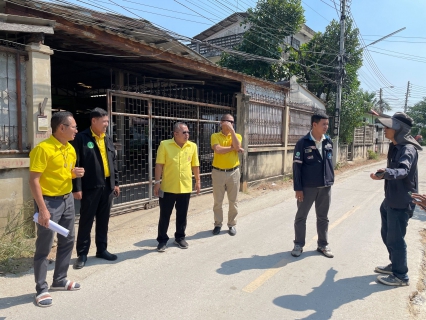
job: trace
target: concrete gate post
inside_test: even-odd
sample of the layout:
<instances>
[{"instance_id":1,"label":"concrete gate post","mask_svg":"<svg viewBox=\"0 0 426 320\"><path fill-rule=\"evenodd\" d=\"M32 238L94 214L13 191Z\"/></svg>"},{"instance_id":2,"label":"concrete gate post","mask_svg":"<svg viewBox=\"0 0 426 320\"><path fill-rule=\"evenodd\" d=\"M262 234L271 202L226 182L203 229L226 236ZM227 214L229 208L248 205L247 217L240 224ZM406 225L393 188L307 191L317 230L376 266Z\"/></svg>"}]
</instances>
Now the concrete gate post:
<instances>
[{"instance_id":1,"label":"concrete gate post","mask_svg":"<svg viewBox=\"0 0 426 320\"><path fill-rule=\"evenodd\" d=\"M51 133L50 122L52 112L51 83L51 64L50 57L53 53L49 46L38 43L31 43L25 46L29 56L29 60L27 64L26 73L27 111L28 141L32 149L41 141L49 137ZM42 131L45 129L37 127L40 121L39 116L46 116L45 121L47 121L47 131ZM40 114L40 104L43 104L45 98L47 102L42 113L44 114Z\"/></svg>"},{"instance_id":2,"label":"concrete gate post","mask_svg":"<svg viewBox=\"0 0 426 320\"><path fill-rule=\"evenodd\" d=\"M248 188L248 150L249 130L248 126L249 120L249 102L250 96L242 93L237 93L237 124L236 128L238 133L242 135L242 147L245 151L240 155L241 171L241 178L240 191L246 192Z\"/></svg>"}]
</instances>

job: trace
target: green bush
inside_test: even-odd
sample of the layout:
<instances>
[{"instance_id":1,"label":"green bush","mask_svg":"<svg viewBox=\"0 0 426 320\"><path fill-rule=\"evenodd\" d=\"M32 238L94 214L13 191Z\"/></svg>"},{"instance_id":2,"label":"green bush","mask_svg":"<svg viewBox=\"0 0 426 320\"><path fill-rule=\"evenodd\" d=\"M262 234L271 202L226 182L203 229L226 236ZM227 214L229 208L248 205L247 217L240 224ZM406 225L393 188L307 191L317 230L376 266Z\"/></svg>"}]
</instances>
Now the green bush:
<instances>
[{"instance_id":1,"label":"green bush","mask_svg":"<svg viewBox=\"0 0 426 320\"><path fill-rule=\"evenodd\" d=\"M367 157L368 159L377 160L378 158L378 154L372 150L367 150L368 155Z\"/></svg>"}]
</instances>

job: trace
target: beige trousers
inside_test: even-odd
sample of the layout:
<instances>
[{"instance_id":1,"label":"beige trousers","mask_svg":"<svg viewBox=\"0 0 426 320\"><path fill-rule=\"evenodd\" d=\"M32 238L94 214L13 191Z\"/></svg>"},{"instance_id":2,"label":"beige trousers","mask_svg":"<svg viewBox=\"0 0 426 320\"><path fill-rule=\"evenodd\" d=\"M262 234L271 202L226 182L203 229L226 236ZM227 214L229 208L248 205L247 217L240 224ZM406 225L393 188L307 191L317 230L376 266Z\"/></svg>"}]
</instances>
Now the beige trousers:
<instances>
[{"instance_id":1,"label":"beige trousers","mask_svg":"<svg viewBox=\"0 0 426 320\"><path fill-rule=\"evenodd\" d=\"M214 205L213 209L214 213L214 225L220 227L222 226L223 218L223 210L222 206L225 193L226 191L227 195L229 204L228 215L228 227L236 226L236 221L235 219L238 213L238 195L240 184L240 170L239 168L231 172L226 172L212 169L212 177L213 189Z\"/></svg>"}]
</instances>

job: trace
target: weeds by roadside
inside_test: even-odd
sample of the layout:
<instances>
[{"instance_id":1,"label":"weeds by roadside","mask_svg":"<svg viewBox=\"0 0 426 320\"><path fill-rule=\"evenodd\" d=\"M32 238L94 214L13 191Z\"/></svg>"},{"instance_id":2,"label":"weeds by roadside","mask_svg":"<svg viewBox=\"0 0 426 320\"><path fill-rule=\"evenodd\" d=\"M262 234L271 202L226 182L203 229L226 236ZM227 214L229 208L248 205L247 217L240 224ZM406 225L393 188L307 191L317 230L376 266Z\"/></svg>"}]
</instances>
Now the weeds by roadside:
<instances>
[{"instance_id":1,"label":"weeds by roadside","mask_svg":"<svg viewBox=\"0 0 426 320\"><path fill-rule=\"evenodd\" d=\"M375 152L372 150L367 150L367 158L371 160L375 160L379 159L379 155Z\"/></svg>"},{"instance_id":2,"label":"weeds by roadside","mask_svg":"<svg viewBox=\"0 0 426 320\"><path fill-rule=\"evenodd\" d=\"M32 232L31 224L28 217L28 213L32 211L32 201L23 204L18 212L15 211L13 207L8 209L7 216L3 219L6 219L5 227L0 230L0 274L9 273L18 273L31 267L32 263L32 259L30 259L34 252L34 239L30 239Z\"/></svg>"}]
</instances>

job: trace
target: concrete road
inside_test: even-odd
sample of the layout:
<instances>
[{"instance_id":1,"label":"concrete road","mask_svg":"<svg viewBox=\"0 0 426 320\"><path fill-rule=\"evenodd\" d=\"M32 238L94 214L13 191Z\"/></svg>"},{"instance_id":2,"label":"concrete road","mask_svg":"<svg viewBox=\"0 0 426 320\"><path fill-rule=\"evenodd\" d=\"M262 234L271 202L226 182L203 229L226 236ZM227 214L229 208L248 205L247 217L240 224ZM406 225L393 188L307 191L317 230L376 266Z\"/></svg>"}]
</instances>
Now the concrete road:
<instances>
[{"instance_id":1,"label":"concrete road","mask_svg":"<svg viewBox=\"0 0 426 320\"><path fill-rule=\"evenodd\" d=\"M81 282L82 290L74 292L52 292L54 306L45 309L36 307L33 303L34 282L32 273L17 277L0 278L0 319L260 319L410 319L408 305L409 295L416 290L422 253L419 232L426 219L425 212L416 211L415 216L410 220L407 237L411 286L399 288L389 287L376 283L375 266L388 264L387 252L381 241L379 207L383 197L383 183L369 179L369 173L385 165L381 162L340 176L332 191L332 204L330 214L329 242L336 258L329 259L316 252L316 229L314 211L309 214L307 229L307 244L301 257L295 258L290 255L294 235L293 226L296 204L292 190L266 191L261 197L251 198L243 193L236 237L230 237L224 228L219 236L211 235L212 225L211 193L191 199L191 212L188 223L189 250L181 250L169 241L169 249L164 253L155 252L156 223L158 216L158 208L113 218L111 222L110 251L119 254L119 260L112 263L90 257L85 268L78 270L69 269L69 279ZM420 181L426 181L425 158L420 158ZM173 236L174 228L173 222L168 236ZM51 282L52 270L47 276ZM90 254L96 253L94 247Z\"/></svg>"}]
</instances>

